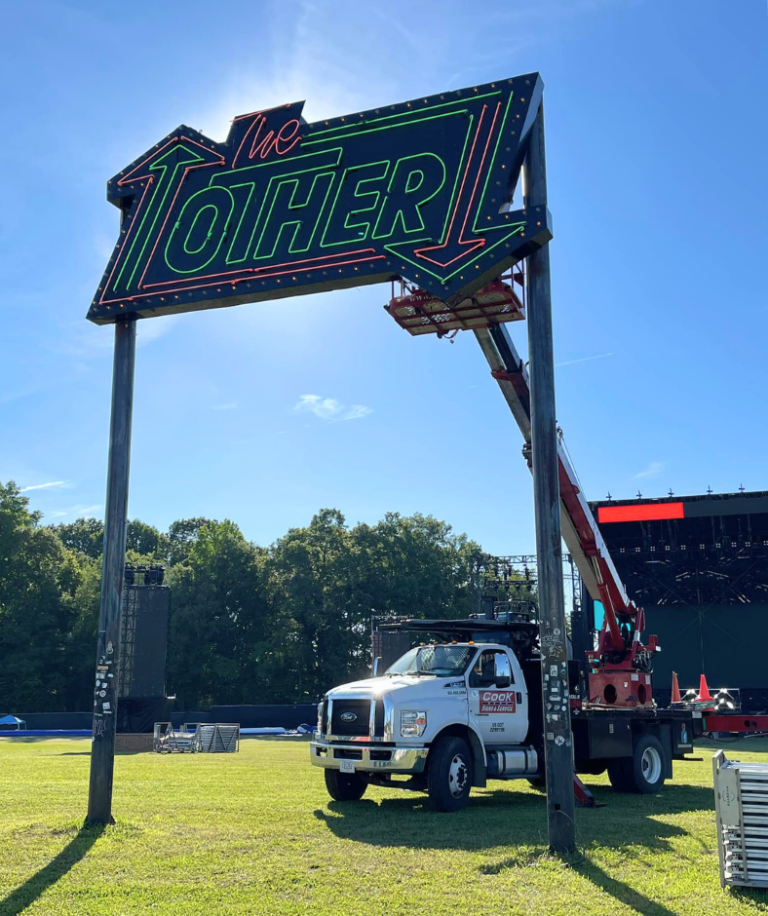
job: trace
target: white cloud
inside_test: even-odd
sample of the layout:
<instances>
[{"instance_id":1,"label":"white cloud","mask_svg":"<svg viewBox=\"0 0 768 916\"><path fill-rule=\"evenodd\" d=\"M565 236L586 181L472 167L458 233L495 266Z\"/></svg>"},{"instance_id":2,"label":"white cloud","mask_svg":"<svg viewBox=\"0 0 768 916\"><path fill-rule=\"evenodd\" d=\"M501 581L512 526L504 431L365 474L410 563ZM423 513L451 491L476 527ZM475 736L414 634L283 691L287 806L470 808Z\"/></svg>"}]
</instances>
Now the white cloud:
<instances>
[{"instance_id":1,"label":"white cloud","mask_svg":"<svg viewBox=\"0 0 768 916\"><path fill-rule=\"evenodd\" d=\"M26 492L56 487L67 488L72 486L65 481L57 481L55 482L48 482L41 484L29 486L21 489L19 492Z\"/></svg>"},{"instance_id":2,"label":"white cloud","mask_svg":"<svg viewBox=\"0 0 768 916\"><path fill-rule=\"evenodd\" d=\"M345 405L332 398L324 398L318 395L310 394L301 395L293 410L297 412L311 412L320 419L338 421L364 418L373 412L372 408L362 405Z\"/></svg>"},{"instance_id":3,"label":"white cloud","mask_svg":"<svg viewBox=\"0 0 768 916\"><path fill-rule=\"evenodd\" d=\"M137 346L142 346L153 342L165 335L178 320L182 316L176 315L163 315L139 321L137 325Z\"/></svg>"},{"instance_id":4,"label":"white cloud","mask_svg":"<svg viewBox=\"0 0 768 916\"><path fill-rule=\"evenodd\" d=\"M666 462L655 461L651 461L646 468L634 475L633 479L653 478L659 476L666 466Z\"/></svg>"},{"instance_id":5,"label":"white cloud","mask_svg":"<svg viewBox=\"0 0 768 916\"><path fill-rule=\"evenodd\" d=\"M614 355L612 351L607 353L600 354L568 361L556 364L555 367L557 368L574 364L610 357Z\"/></svg>"},{"instance_id":6,"label":"white cloud","mask_svg":"<svg viewBox=\"0 0 768 916\"><path fill-rule=\"evenodd\" d=\"M62 510L46 512L46 516L52 518L63 518L70 517L74 518L89 517L93 517L102 511L103 506L98 504L88 506L78 505Z\"/></svg>"},{"instance_id":7,"label":"white cloud","mask_svg":"<svg viewBox=\"0 0 768 916\"><path fill-rule=\"evenodd\" d=\"M239 402L231 402L215 405L211 409L218 411L224 411L233 410L237 408Z\"/></svg>"}]
</instances>

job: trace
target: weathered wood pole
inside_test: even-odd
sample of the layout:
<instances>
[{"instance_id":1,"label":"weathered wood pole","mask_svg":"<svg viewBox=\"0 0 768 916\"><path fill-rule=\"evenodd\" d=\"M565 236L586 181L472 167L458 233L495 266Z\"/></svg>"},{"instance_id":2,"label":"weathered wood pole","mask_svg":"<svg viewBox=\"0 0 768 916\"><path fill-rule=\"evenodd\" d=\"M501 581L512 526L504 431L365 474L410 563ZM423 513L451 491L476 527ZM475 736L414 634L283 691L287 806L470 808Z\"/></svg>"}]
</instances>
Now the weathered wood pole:
<instances>
[{"instance_id":1,"label":"weathered wood pole","mask_svg":"<svg viewBox=\"0 0 768 916\"><path fill-rule=\"evenodd\" d=\"M103 557L95 677L92 744L88 812L85 824L112 824L112 797L118 689L117 676L120 630L120 616L123 587L126 544L134 376L136 341L136 320L130 316L116 320L109 455Z\"/></svg>"},{"instance_id":2,"label":"weathered wood pole","mask_svg":"<svg viewBox=\"0 0 768 916\"><path fill-rule=\"evenodd\" d=\"M527 317L529 348L529 371L531 398L531 428L542 665L542 680L549 836L550 848L556 852L572 852L575 848L572 736L570 715L560 516L560 496L558 472L558 444L556 419L549 246L545 245L527 258ZM537 208L543 213L547 206L547 191L543 101L532 129L524 168L526 207L529 217L535 220Z\"/></svg>"}]
</instances>

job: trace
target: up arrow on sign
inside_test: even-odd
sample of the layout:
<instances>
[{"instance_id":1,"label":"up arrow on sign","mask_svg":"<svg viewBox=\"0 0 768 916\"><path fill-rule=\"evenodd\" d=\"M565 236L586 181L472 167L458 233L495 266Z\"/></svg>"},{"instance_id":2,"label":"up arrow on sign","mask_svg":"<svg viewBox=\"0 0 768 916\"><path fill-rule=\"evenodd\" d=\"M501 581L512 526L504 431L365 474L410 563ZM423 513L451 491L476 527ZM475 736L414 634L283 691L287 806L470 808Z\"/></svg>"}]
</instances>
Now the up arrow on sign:
<instances>
[{"instance_id":1,"label":"up arrow on sign","mask_svg":"<svg viewBox=\"0 0 768 916\"><path fill-rule=\"evenodd\" d=\"M303 102L235 118L226 142L218 144L189 127L180 127L108 182L108 199L124 212L120 237L87 316L104 324L129 313L147 317L375 283L402 276L452 305L462 300L551 239L550 218L545 208L511 210L527 141L544 88L538 73L314 123L302 119Z\"/></svg>"}]
</instances>

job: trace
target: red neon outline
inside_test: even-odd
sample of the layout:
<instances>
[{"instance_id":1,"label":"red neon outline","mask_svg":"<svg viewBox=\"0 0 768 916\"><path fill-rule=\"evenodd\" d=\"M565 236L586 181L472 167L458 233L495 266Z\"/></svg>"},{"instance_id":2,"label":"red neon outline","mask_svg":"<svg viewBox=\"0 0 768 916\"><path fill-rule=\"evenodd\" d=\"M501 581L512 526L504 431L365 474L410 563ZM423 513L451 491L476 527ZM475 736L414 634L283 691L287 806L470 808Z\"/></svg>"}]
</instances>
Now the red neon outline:
<instances>
[{"instance_id":1,"label":"red neon outline","mask_svg":"<svg viewBox=\"0 0 768 916\"><path fill-rule=\"evenodd\" d=\"M98 305L125 301L132 302L138 299L145 299L152 295L171 295L185 292L191 289L207 288L218 284L231 284L245 280L252 279L254 275L265 276L277 276L308 269L315 271L326 267L330 268L369 261L385 259L386 255L371 254L376 249L371 248L326 255L325 260L321 257L274 265L268 267L242 268L237 271L192 278L189 280L212 279L210 283L187 286L180 286L166 290L155 290L151 293L146 293L140 296L125 296L107 300L101 299ZM336 258L358 254L365 256L344 261L329 261L328 258ZM235 273L248 273L246 277L238 277L231 280L215 280L211 278L232 276ZM144 289L160 286L174 281L164 281L160 283L148 284ZM274 273L260 274L260 271L273 271L281 266L288 269ZM325 261L310 268L301 265L311 264L316 261Z\"/></svg>"},{"instance_id":2,"label":"red neon outline","mask_svg":"<svg viewBox=\"0 0 768 916\"><path fill-rule=\"evenodd\" d=\"M215 165L225 165L226 161L223 155L213 150L209 150L201 144L182 134L174 137L163 146L148 157L128 175L117 184L121 185L124 181L132 183L144 178L148 183L131 220L131 225L120 255L125 251L127 242L130 237L142 208L148 189L155 179L152 174L131 178L132 173L137 171L145 164L159 154L174 142L186 142L198 147L207 153L211 153L219 158L219 162L204 162L186 168L180 183L157 238L151 254L137 287L140 288L159 241L167 223L168 218L172 210L179 192L185 181L188 173L191 169ZM114 272L120 262L120 256L118 256L104 290L100 303L119 301L119 299L108 300L104 298L110 286Z\"/></svg>"},{"instance_id":3,"label":"red neon outline","mask_svg":"<svg viewBox=\"0 0 768 916\"><path fill-rule=\"evenodd\" d=\"M104 297L110 287L114 273L118 265L122 261L120 257L124 252L132 232L137 221L136 217L141 213L144 201L149 190L154 181L154 176L150 175L147 180L147 184L131 219L131 224L127 233L126 238L123 242L121 250L116 258L106 284L103 289L101 300L99 302L100 305L105 302Z\"/></svg>"},{"instance_id":4,"label":"red neon outline","mask_svg":"<svg viewBox=\"0 0 768 916\"><path fill-rule=\"evenodd\" d=\"M439 246L432 246L436 248L446 247L450 239L452 232L456 214L460 205L467 174L473 158L477 140L481 130L484 117L488 106L485 103L483 106L470 153L462 180L460 191L454 209L446 236L446 241ZM425 248L419 250L433 250L430 248ZM432 260L427 258L424 260Z\"/></svg>"},{"instance_id":5,"label":"red neon outline","mask_svg":"<svg viewBox=\"0 0 768 916\"><path fill-rule=\"evenodd\" d=\"M241 268L235 271L230 271L214 274L204 275L200 277L190 277L188 282L198 281L204 279L208 279L231 276L238 273L247 273L251 275L257 274L262 271L268 271L280 267L289 267L300 270L307 269L297 265L307 264L319 261L324 261L331 266L338 266L336 262L328 261L332 258L348 257L354 255L366 255L359 260L373 260L386 255L375 255L376 248L368 248L344 252L340 252L303 260L263 266L259 267ZM148 289L182 281L169 280L148 284L143 288ZM228 280L218 280L219 284L229 282ZM177 287L183 291L189 287ZM371 252L376 257L370 257ZM344 264L349 263L345 261L340 263Z\"/></svg>"},{"instance_id":6,"label":"red neon outline","mask_svg":"<svg viewBox=\"0 0 768 916\"><path fill-rule=\"evenodd\" d=\"M270 128L257 145L258 136L263 125L268 125L268 119L262 113L256 113L253 121L247 129L232 161L232 170L236 170L239 157L245 143L252 131L256 128L256 135L252 140L247 159L252 160L259 154L263 161L274 151L278 156L283 156L290 152L300 141L301 137L297 136L301 126L299 119L292 119L286 122L276 131ZM295 130L291 137L285 139L280 136L283 129L293 123L297 124ZM295 141L286 149L281 151L277 145L280 140L291 140ZM287 108L291 106L283 106Z\"/></svg>"},{"instance_id":7,"label":"red neon outline","mask_svg":"<svg viewBox=\"0 0 768 916\"><path fill-rule=\"evenodd\" d=\"M318 270L324 267L330 268L385 259L387 255L375 255L349 260L344 262L328 263L316 265L312 270ZM157 291L154 295L171 295L177 292L181 293L196 289L207 289L217 284L208 283L176 289ZM300 262L295 262L289 269L273 273L266 273L257 278L279 276L297 271L295 264ZM229 280L218 281L222 285L233 285L253 278L253 275ZM113 300L109 302L133 302L137 299L146 299L146 296L139 297L133 296ZM298 270L305 270L308 268L298 268Z\"/></svg>"},{"instance_id":8,"label":"red neon outline","mask_svg":"<svg viewBox=\"0 0 768 916\"><path fill-rule=\"evenodd\" d=\"M675 519L685 519L684 502L664 503L639 505L605 506L598 507L598 524L640 521Z\"/></svg>"},{"instance_id":9,"label":"red neon outline","mask_svg":"<svg viewBox=\"0 0 768 916\"><path fill-rule=\"evenodd\" d=\"M195 169L217 164L215 163L200 163L196 165L188 166L185 170L171 204L167 212L161 228L158 234L150 256L146 263L145 268L137 285L137 289L142 289L144 279L151 263L160 240L165 230L166 226L174 207L179 193L186 180L189 172Z\"/></svg>"},{"instance_id":10,"label":"red neon outline","mask_svg":"<svg viewBox=\"0 0 768 916\"><path fill-rule=\"evenodd\" d=\"M446 236L446 241L439 245L415 250L416 256L442 267L446 267L485 244L485 239L463 239L479 181L493 134L501 103L499 102L496 107L463 221L457 242L466 249L445 264L424 256L423 252L444 249L448 246L466 183L467 174L472 163L488 105L484 103L457 199ZM148 183L133 217L128 235L123 245L124 252L154 176L134 176L146 163L160 154L170 145L180 139L199 147L207 153L212 152L220 159L219 163L205 162L186 168L159 232L137 288L148 289L179 281L167 281L144 285L144 281L181 189L186 181L189 172L195 169L217 164L226 165L224 156L183 135L177 135L147 157L128 174L116 182L120 186L146 177ZM255 276L266 277L279 276L297 270L307 270L302 265L323 261L310 270L317 270L325 267L344 266L360 262L385 259L386 255L370 255L376 249L365 249L360 251L346 252L265 267L245 268L234 271L194 278L196 280L232 276L237 273L247 273L246 277L235 277L230 280L221 280L217 282L234 284ZM274 151L280 156L287 155L302 139L296 136L300 129L300 120L292 119L281 126L277 133L271 129L260 142L259 149L255 148L256 137L252 141L248 159L253 159L260 151L263 159ZM243 137L230 167L235 171L237 161L247 138L258 124L258 131L269 122L264 113L289 109L292 104L287 104L234 118L232 124L250 117L254 119ZM115 302L126 301L132 302L149 296L128 296L108 300L104 298L120 259L118 255L99 305ZM205 289L214 283L198 284L191 286L178 286L161 292L167 295L197 289ZM291 138L280 138L280 132L295 120L296 126ZM345 261L328 260L358 253L366 256ZM290 147L280 152L277 143L281 140L294 140ZM286 267L286 270L276 271L279 267Z\"/></svg>"},{"instance_id":11,"label":"red neon outline","mask_svg":"<svg viewBox=\"0 0 768 916\"><path fill-rule=\"evenodd\" d=\"M443 268L447 267L486 244L486 239L467 239L463 238L469 216L472 209L477 188L482 172L487 153L493 136L496 122L501 106L499 101L495 111L480 163L476 173L475 181L470 198L465 211L464 219L457 243L465 248L458 255L446 262L441 262L425 256L424 252L444 249L448 246L454 219L459 207L467 173L471 164L477 139L481 129L486 110L488 106L484 104L462 183L462 187L452 218L450 228L445 240L440 246L431 246L414 250L416 256Z\"/></svg>"},{"instance_id":12,"label":"red neon outline","mask_svg":"<svg viewBox=\"0 0 768 916\"><path fill-rule=\"evenodd\" d=\"M126 183L131 182L150 177L148 175L132 177L134 173L140 169L148 162L158 155L165 149L174 142L185 141L197 146L205 152L219 157L221 165L227 164L225 158L222 154L208 148L196 141L183 135L177 135L169 140L168 142L148 156L127 175L117 181L118 186L122 187ZM207 163L211 165L216 163Z\"/></svg>"}]
</instances>

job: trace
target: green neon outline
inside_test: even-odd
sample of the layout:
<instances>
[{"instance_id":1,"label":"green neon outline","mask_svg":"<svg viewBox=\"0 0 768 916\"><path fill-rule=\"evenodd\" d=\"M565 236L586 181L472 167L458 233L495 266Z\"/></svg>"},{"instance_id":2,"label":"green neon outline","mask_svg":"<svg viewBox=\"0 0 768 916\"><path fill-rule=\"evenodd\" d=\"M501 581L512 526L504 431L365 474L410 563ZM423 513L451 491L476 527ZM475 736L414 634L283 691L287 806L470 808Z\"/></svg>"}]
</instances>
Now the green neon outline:
<instances>
[{"instance_id":1,"label":"green neon outline","mask_svg":"<svg viewBox=\"0 0 768 916\"><path fill-rule=\"evenodd\" d=\"M216 221L218 221L219 212L218 207L214 204L207 204L198 211L188 233L183 246L184 252L189 255L195 255L200 253L205 247L212 234L212 231L215 226ZM191 251L188 249L187 244L201 214L208 209L213 209L215 212L215 216L202 244L197 250Z\"/></svg>"},{"instance_id":2,"label":"green neon outline","mask_svg":"<svg viewBox=\"0 0 768 916\"><path fill-rule=\"evenodd\" d=\"M211 182L216 181L217 183L228 176L233 175L243 176L252 171L259 169L280 167L304 159L310 158L315 159L328 156L335 152L337 153L336 162L320 165L315 168L338 167L342 155L344 151L343 147L317 152L307 153L285 159L275 159L270 161L233 169L212 177ZM294 170L284 174L300 174L307 171L313 171L312 167L301 170Z\"/></svg>"},{"instance_id":3,"label":"green neon outline","mask_svg":"<svg viewBox=\"0 0 768 916\"><path fill-rule=\"evenodd\" d=\"M488 184L495 164L499 147L507 122L509 111L513 98L514 93L511 90L498 135L492 158L489 164L485 182L476 213L472 231L476 234L480 231L484 231L477 225L482 208L487 195ZM486 227L486 231L493 229L503 228L504 223L497 226Z\"/></svg>"},{"instance_id":4,"label":"green neon outline","mask_svg":"<svg viewBox=\"0 0 768 916\"><path fill-rule=\"evenodd\" d=\"M413 193L419 189L423 184L426 177L423 171L419 169L415 169L410 173L406 182L406 186L404 189L404 194ZM413 188L409 187L410 178L417 173L421 176L420 182Z\"/></svg>"},{"instance_id":5,"label":"green neon outline","mask_svg":"<svg viewBox=\"0 0 768 916\"><path fill-rule=\"evenodd\" d=\"M287 209L301 209L308 204L294 205L293 201L300 179L300 175L305 174L313 170L305 170L297 175L275 175L270 177L252 232L247 251L253 253L245 257L255 260L269 256L257 254L273 212L280 187L285 184L294 184L294 189ZM333 179L326 190L326 196L321 205L310 239L310 247L318 228L333 184ZM315 188L318 178L322 175L330 174L335 178L334 172L321 171L314 177L313 182L306 200L309 201ZM294 225L302 221L292 220L287 223L283 221L276 235L276 246L285 225ZM257 242L254 245L254 239L259 228L261 229ZM262 218L269 203L269 210L263 220ZM296 229L291 244L295 242ZM296 251L309 250L305 248Z\"/></svg>"},{"instance_id":6,"label":"green neon outline","mask_svg":"<svg viewBox=\"0 0 768 916\"><path fill-rule=\"evenodd\" d=\"M277 185L271 197L271 203L269 212L263 222L261 234L253 249L253 261L273 257L283 234L284 230L288 227L294 226L293 236L288 246L288 253L292 255L310 250L328 200L335 178L335 172L324 171L315 175L310 189L304 203L293 204L299 187L300 177L272 176L267 191L269 192L272 182L277 181ZM277 196L281 187L292 183L294 187L288 207L289 210L302 210L307 206L314 193L318 180L326 177L330 177L323 201L320 208L307 244L302 248L294 247L297 235L303 224L302 219L288 220L281 223L275 237L275 241L271 251L267 254L258 254L266 229L269 225ZM267 193L265 200L269 198Z\"/></svg>"},{"instance_id":7,"label":"green neon outline","mask_svg":"<svg viewBox=\"0 0 768 916\"><path fill-rule=\"evenodd\" d=\"M342 146L335 149L299 155L287 160L277 160L235 169L212 176L209 186L220 187L225 187L224 180L235 175L239 177L255 169L272 168L308 158L323 160L321 165L292 171L270 176L261 205L247 244L245 256L241 259L231 261L227 260L226 263L242 263L248 260L249 254L253 249L253 240L259 225L266 201L269 199L270 189L274 181L298 176L323 169L333 169L338 168L343 152ZM230 253L234 246L250 202L250 196L247 205L243 212L230 248ZM312 236L312 240L319 225L320 225L327 200L322 205ZM331 155L336 152L335 163ZM332 187L333 182L329 186L329 193ZM254 179L254 189L257 179Z\"/></svg>"},{"instance_id":8,"label":"green neon outline","mask_svg":"<svg viewBox=\"0 0 768 916\"><path fill-rule=\"evenodd\" d=\"M358 192L360 185L373 181L381 181L386 178L392 160L380 160L373 162L347 167L341 177L331 210L325 222L325 226L320 244L322 248L351 244L349 239L333 242L326 242L326 237L338 203L341 192L344 187L346 179L350 172L382 165L386 167L381 175L368 178L360 179L356 182L353 194L354 199L376 195L376 201L372 206L348 211L342 228L350 230L365 226L365 231L356 241L361 242L367 240L371 227L371 221L349 225L349 218L356 214L375 211L378 206L381 195L381 191L370 191L359 194Z\"/></svg>"},{"instance_id":9,"label":"green neon outline","mask_svg":"<svg viewBox=\"0 0 768 916\"><path fill-rule=\"evenodd\" d=\"M228 190L232 191L237 188L250 186L250 190L242 211L237 227L233 235L232 241L225 259L226 264L240 263L246 260L247 256L247 250L243 258L239 259L231 259L231 255L239 234L242 224L251 202L256 186L255 180L251 182L244 182L234 185L228 186ZM222 186L209 184L209 187L214 186Z\"/></svg>"},{"instance_id":10,"label":"green neon outline","mask_svg":"<svg viewBox=\"0 0 768 916\"><path fill-rule=\"evenodd\" d=\"M464 145L457 170L450 202L446 214L442 232L437 244L443 244L447 236L449 222L453 209L460 182L460 178L465 165L465 160L469 143L469 139L473 129L475 118L474 114L469 116L467 132L465 138Z\"/></svg>"},{"instance_id":11,"label":"green neon outline","mask_svg":"<svg viewBox=\"0 0 768 916\"><path fill-rule=\"evenodd\" d=\"M449 223L466 158L469 141L473 128L475 116L470 114L468 118L468 124L461 156L456 171L452 193L445 217L441 234L435 244L442 244L446 237ZM395 242L384 246L384 250L395 257L402 258L401 254L396 247L407 243L403 242ZM409 247L421 241L435 243L435 239L431 235L421 238L406 240ZM437 273L432 275L439 279ZM427 270L428 274L432 272Z\"/></svg>"},{"instance_id":12,"label":"green neon outline","mask_svg":"<svg viewBox=\"0 0 768 916\"><path fill-rule=\"evenodd\" d=\"M447 275L437 273L428 267L421 261L417 261L397 251L397 246L404 243L395 243L391 246L385 246L386 250L390 251L392 255L406 261L418 270L428 274L440 282L445 283L451 278L497 247L516 235L527 226L527 222L507 225L514 226L514 230L505 235L489 247L480 248L478 254L466 261L462 262L460 266Z\"/></svg>"},{"instance_id":13,"label":"green neon outline","mask_svg":"<svg viewBox=\"0 0 768 916\"><path fill-rule=\"evenodd\" d=\"M431 112L439 108L443 108L452 105L465 105L469 102L502 94L502 89L466 98L459 98L454 100L433 105L423 108L414 109L376 118L353 122L309 133L307 138L313 138L320 135L355 128L362 128L368 125L398 118L408 118L425 111Z\"/></svg>"},{"instance_id":14,"label":"green neon outline","mask_svg":"<svg viewBox=\"0 0 768 916\"><path fill-rule=\"evenodd\" d=\"M404 235L423 232L425 227L420 208L441 192L446 183L447 171L447 166L443 158L430 151L426 151L397 159L387 190L387 196L391 193L400 164L410 159L422 158L426 156L432 156L442 165L443 175L441 183L433 193L421 201L416 202L415 207L421 226L417 229L408 230L405 225L402 208L397 208L391 225L391 229L388 234L379 234L379 225L386 207L387 199L382 205L375 223L371 239L381 239L391 237L394 233L399 221ZM409 174L404 192L408 194L407 185L412 174L419 171L424 179L424 174L419 168ZM417 191L421 184L411 192Z\"/></svg>"},{"instance_id":15,"label":"green neon outline","mask_svg":"<svg viewBox=\"0 0 768 916\"><path fill-rule=\"evenodd\" d=\"M234 207L234 198L229 189L224 187L216 186L209 185L190 196L184 204L164 249L164 258L166 265L173 273L182 275L196 273L205 269L217 255L224 241ZM214 252L203 264L197 266L192 270L180 270L172 266L168 258L168 250L180 226L186 207L198 196L213 189L223 191L229 196L231 203L223 228L219 234L219 240ZM183 246L186 252L186 242L193 227L189 229ZM217 208L217 215L219 211L215 204L206 204L204 209L209 206ZM211 231L207 237L211 237Z\"/></svg>"},{"instance_id":16,"label":"green neon outline","mask_svg":"<svg viewBox=\"0 0 768 916\"><path fill-rule=\"evenodd\" d=\"M465 114L469 114L468 109L464 109L407 121L403 123L390 125L371 129L367 129L364 124L355 124L359 131L339 137L333 137L315 140L306 140L301 143L303 147L329 142L337 142L340 140L346 140L360 133L367 135L377 132L394 128L410 126L413 124Z\"/></svg>"},{"instance_id":17,"label":"green neon outline","mask_svg":"<svg viewBox=\"0 0 768 916\"><path fill-rule=\"evenodd\" d=\"M475 261L484 256L497 247L515 236L527 227L527 220L516 224L512 223L508 226L515 226L513 230L488 247L482 247L477 255L469 260L464 262L452 272L442 278L442 282L446 282L451 278L474 263Z\"/></svg>"},{"instance_id":18,"label":"green neon outline","mask_svg":"<svg viewBox=\"0 0 768 916\"><path fill-rule=\"evenodd\" d=\"M125 287L125 292L129 291L134 278L143 257L146 248L161 212L176 173L180 166L206 161L203 157L191 150L183 144L179 144L166 153L149 167L150 171L162 169L163 173L159 181L140 223L139 229L134 237L128 253L112 286L113 292L117 294L119 284L126 267L129 263L138 240L142 237L143 228L149 215L155 204L155 201L167 175L168 167L163 161L181 149L195 158L189 160L177 161L171 174L158 208L151 225L142 245L130 276Z\"/></svg>"}]
</instances>

